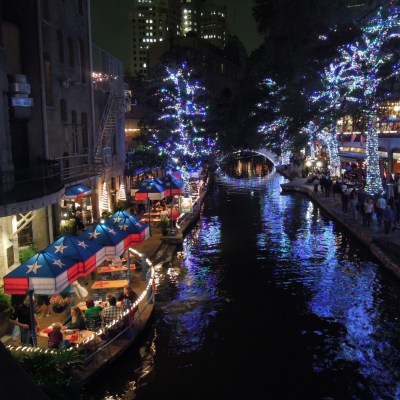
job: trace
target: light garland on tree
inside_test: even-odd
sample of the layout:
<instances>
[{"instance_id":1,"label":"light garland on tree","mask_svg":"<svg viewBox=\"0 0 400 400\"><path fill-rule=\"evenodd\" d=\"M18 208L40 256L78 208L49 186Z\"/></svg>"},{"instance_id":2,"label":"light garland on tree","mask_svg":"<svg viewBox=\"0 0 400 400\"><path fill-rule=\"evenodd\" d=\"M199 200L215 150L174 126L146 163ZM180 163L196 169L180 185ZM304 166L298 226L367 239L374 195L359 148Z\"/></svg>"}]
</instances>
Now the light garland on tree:
<instances>
[{"instance_id":1,"label":"light garland on tree","mask_svg":"<svg viewBox=\"0 0 400 400\"><path fill-rule=\"evenodd\" d=\"M279 86L272 78L265 78L259 85L261 90L267 89L266 97L263 102L256 103L256 106L259 111L260 115L264 114L269 114L268 119L271 119L260 124L257 129L258 133L264 135L265 139L264 145L271 150L278 150L281 155L281 163L285 165L290 164L292 142L288 137L288 127L291 119L281 114L282 103L288 98L283 94L286 86ZM265 117L267 120L267 115Z\"/></svg>"},{"instance_id":2,"label":"light garland on tree","mask_svg":"<svg viewBox=\"0 0 400 400\"><path fill-rule=\"evenodd\" d=\"M159 131L153 135L152 142L157 148L160 155L166 154L171 159L177 159L182 164L198 169L204 159L206 159L215 151L216 145L216 138L210 137L206 134L204 127L207 115L207 108L203 103L202 98L205 94L205 88L192 78L191 72L185 63L180 68L174 69L166 67L167 76L163 79L164 85L158 94L164 113L158 120L165 121L169 123L168 135L161 135Z\"/></svg>"},{"instance_id":3,"label":"light garland on tree","mask_svg":"<svg viewBox=\"0 0 400 400\"><path fill-rule=\"evenodd\" d=\"M367 170L365 191L372 195L383 193L382 180L380 170L378 148L377 113L377 106L380 101L377 92L379 85L385 80L399 73L399 63L394 64L392 71L389 75L382 74L382 68L392 59L393 55L386 45L389 40L395 37L400 37L399 33L400 29L399 11L391 6L387 10L389 14L382 18L382 9L377 12L375 17L371 18L363 29L363 33L359 41L339 48L340 57L324 72L329 84L335 89L330 95L335 97L332 103L336 105L342 102L351 102L359 105L365 111L367 118L366 145L367 156L366 165ZM336 101L336 96L341 96L340 102ZM330 91L328 86L325 91Z\"/></svg>"},{"instance_id":4,"label":"light garland on tree","mask_svg":"<svg viewBox=\"0 0 400 400\"><path fill-rule=\"evenodd\" d=\"M126 199L126 192L124 183L121 183L120 186L119 195L119 199L125 201Z\"/></svg>"},{"instance_id":5,"label":"light garland on tree","mask_svg":"<svg viewBox=\"0 0 400 400\"><path fill-rule=\"evenodd\" d=\"M108 212L109 210L110 212L109 199L107 191L107 184L105 180L103 183L102 190L101 205L101 209Z\"/></svg>"}]
</instances>

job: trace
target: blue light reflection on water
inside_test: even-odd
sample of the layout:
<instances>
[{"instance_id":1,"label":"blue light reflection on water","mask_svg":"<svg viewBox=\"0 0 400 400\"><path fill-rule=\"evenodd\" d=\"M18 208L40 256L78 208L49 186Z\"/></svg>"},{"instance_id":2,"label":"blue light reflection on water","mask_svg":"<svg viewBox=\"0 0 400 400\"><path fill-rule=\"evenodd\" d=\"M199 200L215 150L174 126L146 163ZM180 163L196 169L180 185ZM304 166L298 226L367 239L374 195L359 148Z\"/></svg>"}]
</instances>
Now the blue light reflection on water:
<instances>
[{"instance_id":1,"label":"blue light reflection on water","mask_svg":"<svg viewBox=\"0 0 400 400\"><path fill-rule=\"evenodd\" d=\"M315 313L318 317L330 319L343 325L345 334L344 338L334 338L336 350L322 353L320 358L314 357L314 370L318 372L332 368L337 360L342 360L359 363L358 372L366 379L371 380L371 394L376 398L392 398L396 395L399 378L398 363L399 359L398 336L400 328L399 324L386 326L385 321L380 320L379 309L380 301L375 292L383 290L377 279L377 264L361 262L356 257L349 262L345 253L340 254L337 242L341 235L333 231L333 223L329 220L325 222L318 209L310 202L303 202L307 207L300 212L306 217L301 220L297 229L293 231L293 224L287 224L292 230L287 231L285 223L293 196L274 196L281 181L276 180L275 184L267 189L261 213L268 233L273 235L272 244L280 244L272 248L279 253L279 261L290 261L291 265L282 269L280 263L277 264L275 273L279 278L276 283L290 290L290 281L300 282L310 290L311 297L308 304L311 312ZM328 334L325 338L326 351L332 346L332 338ZM259 236L259 248L266 248L264 241L267 237L263 234ZM396 343L390 343L390 336L393 336L393 328L395 328ZM397 295L394 300L398 302Z\"/></svg>"},{"instance_id":2,"label":"blue light reflection on water","mask_svg":"<svg viewBox=\"0 0 400 400\"><path fill-rule=\"evenodd\" d=\"M176 257L170 265L158 268L156 315L145 359L151 356L152 362L136 368L126 379L126 386L137 384L133 398L144 400L172 396L176 399L247 399L249 391L259 398L284 399L395 399L399 378L400 325L398 321L400 284L373 261L366 250L353 240L303 195L280 195L280 184L285 180L276 174L268 178L234 179L226 177L208 196L197 228L185 238L181 257Z\"/></svg>"}]
</instances>

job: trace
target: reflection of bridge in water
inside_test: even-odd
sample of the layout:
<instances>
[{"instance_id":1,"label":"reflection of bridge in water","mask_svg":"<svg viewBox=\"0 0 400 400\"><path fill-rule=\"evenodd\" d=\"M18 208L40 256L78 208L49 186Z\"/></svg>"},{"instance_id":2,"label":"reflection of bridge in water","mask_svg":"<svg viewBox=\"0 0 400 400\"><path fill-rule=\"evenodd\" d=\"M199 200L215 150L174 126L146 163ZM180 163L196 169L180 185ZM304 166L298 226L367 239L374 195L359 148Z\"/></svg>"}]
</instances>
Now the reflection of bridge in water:
<instances>
[{"instance_id":1,"label":"reflection of bridge in water","mask_svg":"<svg viewBox=\"0 0 400 400\"><path fill-rule=\"evenodd\" d=\"M225 164L224 170L231 175L234 175L240 177L251 177L255 176L259 177L266 176L274 170L276 166L280 165L280 160L278 156L269 150L263 148L258 150L243 150L236 152L230 154L221 160L220 164ZM226 159L231 156L230 160Z\"/></svg>"}]
</instances>

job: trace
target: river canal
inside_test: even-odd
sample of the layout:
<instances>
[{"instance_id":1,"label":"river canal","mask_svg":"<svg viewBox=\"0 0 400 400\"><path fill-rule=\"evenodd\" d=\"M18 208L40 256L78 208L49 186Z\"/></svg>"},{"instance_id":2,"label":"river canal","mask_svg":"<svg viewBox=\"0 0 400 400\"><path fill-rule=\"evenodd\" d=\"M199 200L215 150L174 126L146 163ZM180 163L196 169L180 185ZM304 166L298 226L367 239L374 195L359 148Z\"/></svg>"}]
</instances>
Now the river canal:
<instances>
[{"instance_id":1,"label":"river canal","mask_svg":"<svg viewBox=\"0 0 400 400\"><path fill-rule=\"evenodd\" d=\"M183 247L171 264L158 268L157 298L154 320L139 348L134 347L89 386L83 395L85 399L187 400L274 399L361 399L399 399L400 364L400 282L384 271L364 248L306 197L299 194L281 195L280 185L286 179L274 173L264 177L242 178L223 177L207 195L201 217L196 227L185 239Z\"/></svg>"}]
</instances>

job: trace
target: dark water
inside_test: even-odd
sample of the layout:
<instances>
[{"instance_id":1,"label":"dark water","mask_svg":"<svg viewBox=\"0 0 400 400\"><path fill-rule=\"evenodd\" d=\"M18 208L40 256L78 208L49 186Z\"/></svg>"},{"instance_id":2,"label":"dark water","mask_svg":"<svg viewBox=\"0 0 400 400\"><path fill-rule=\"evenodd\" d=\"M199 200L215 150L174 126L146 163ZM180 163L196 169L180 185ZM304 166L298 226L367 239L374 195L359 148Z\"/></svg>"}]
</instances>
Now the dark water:
<instances>
[{"instance_id":1,"label":"dark water","mask_svg":"<svg viewBox=\"0 0 400 400\"><path fill-rule=\"evenodd\" d=\"M400 335L400 283L380 267L367 251L324 214L306 197L299 195L280 195L280 184L285 181L278 175L262 178L236 179L226 178L207 196L198 226L186 239L182 250L172 264L158 268L157 305L154 322L140 348L134 347L86 390L85 398L95 399L116 398L144 400L173 399L177 400L218 399L399 399L400 367L399 363Z\"/></svg>"}]
</instances>

